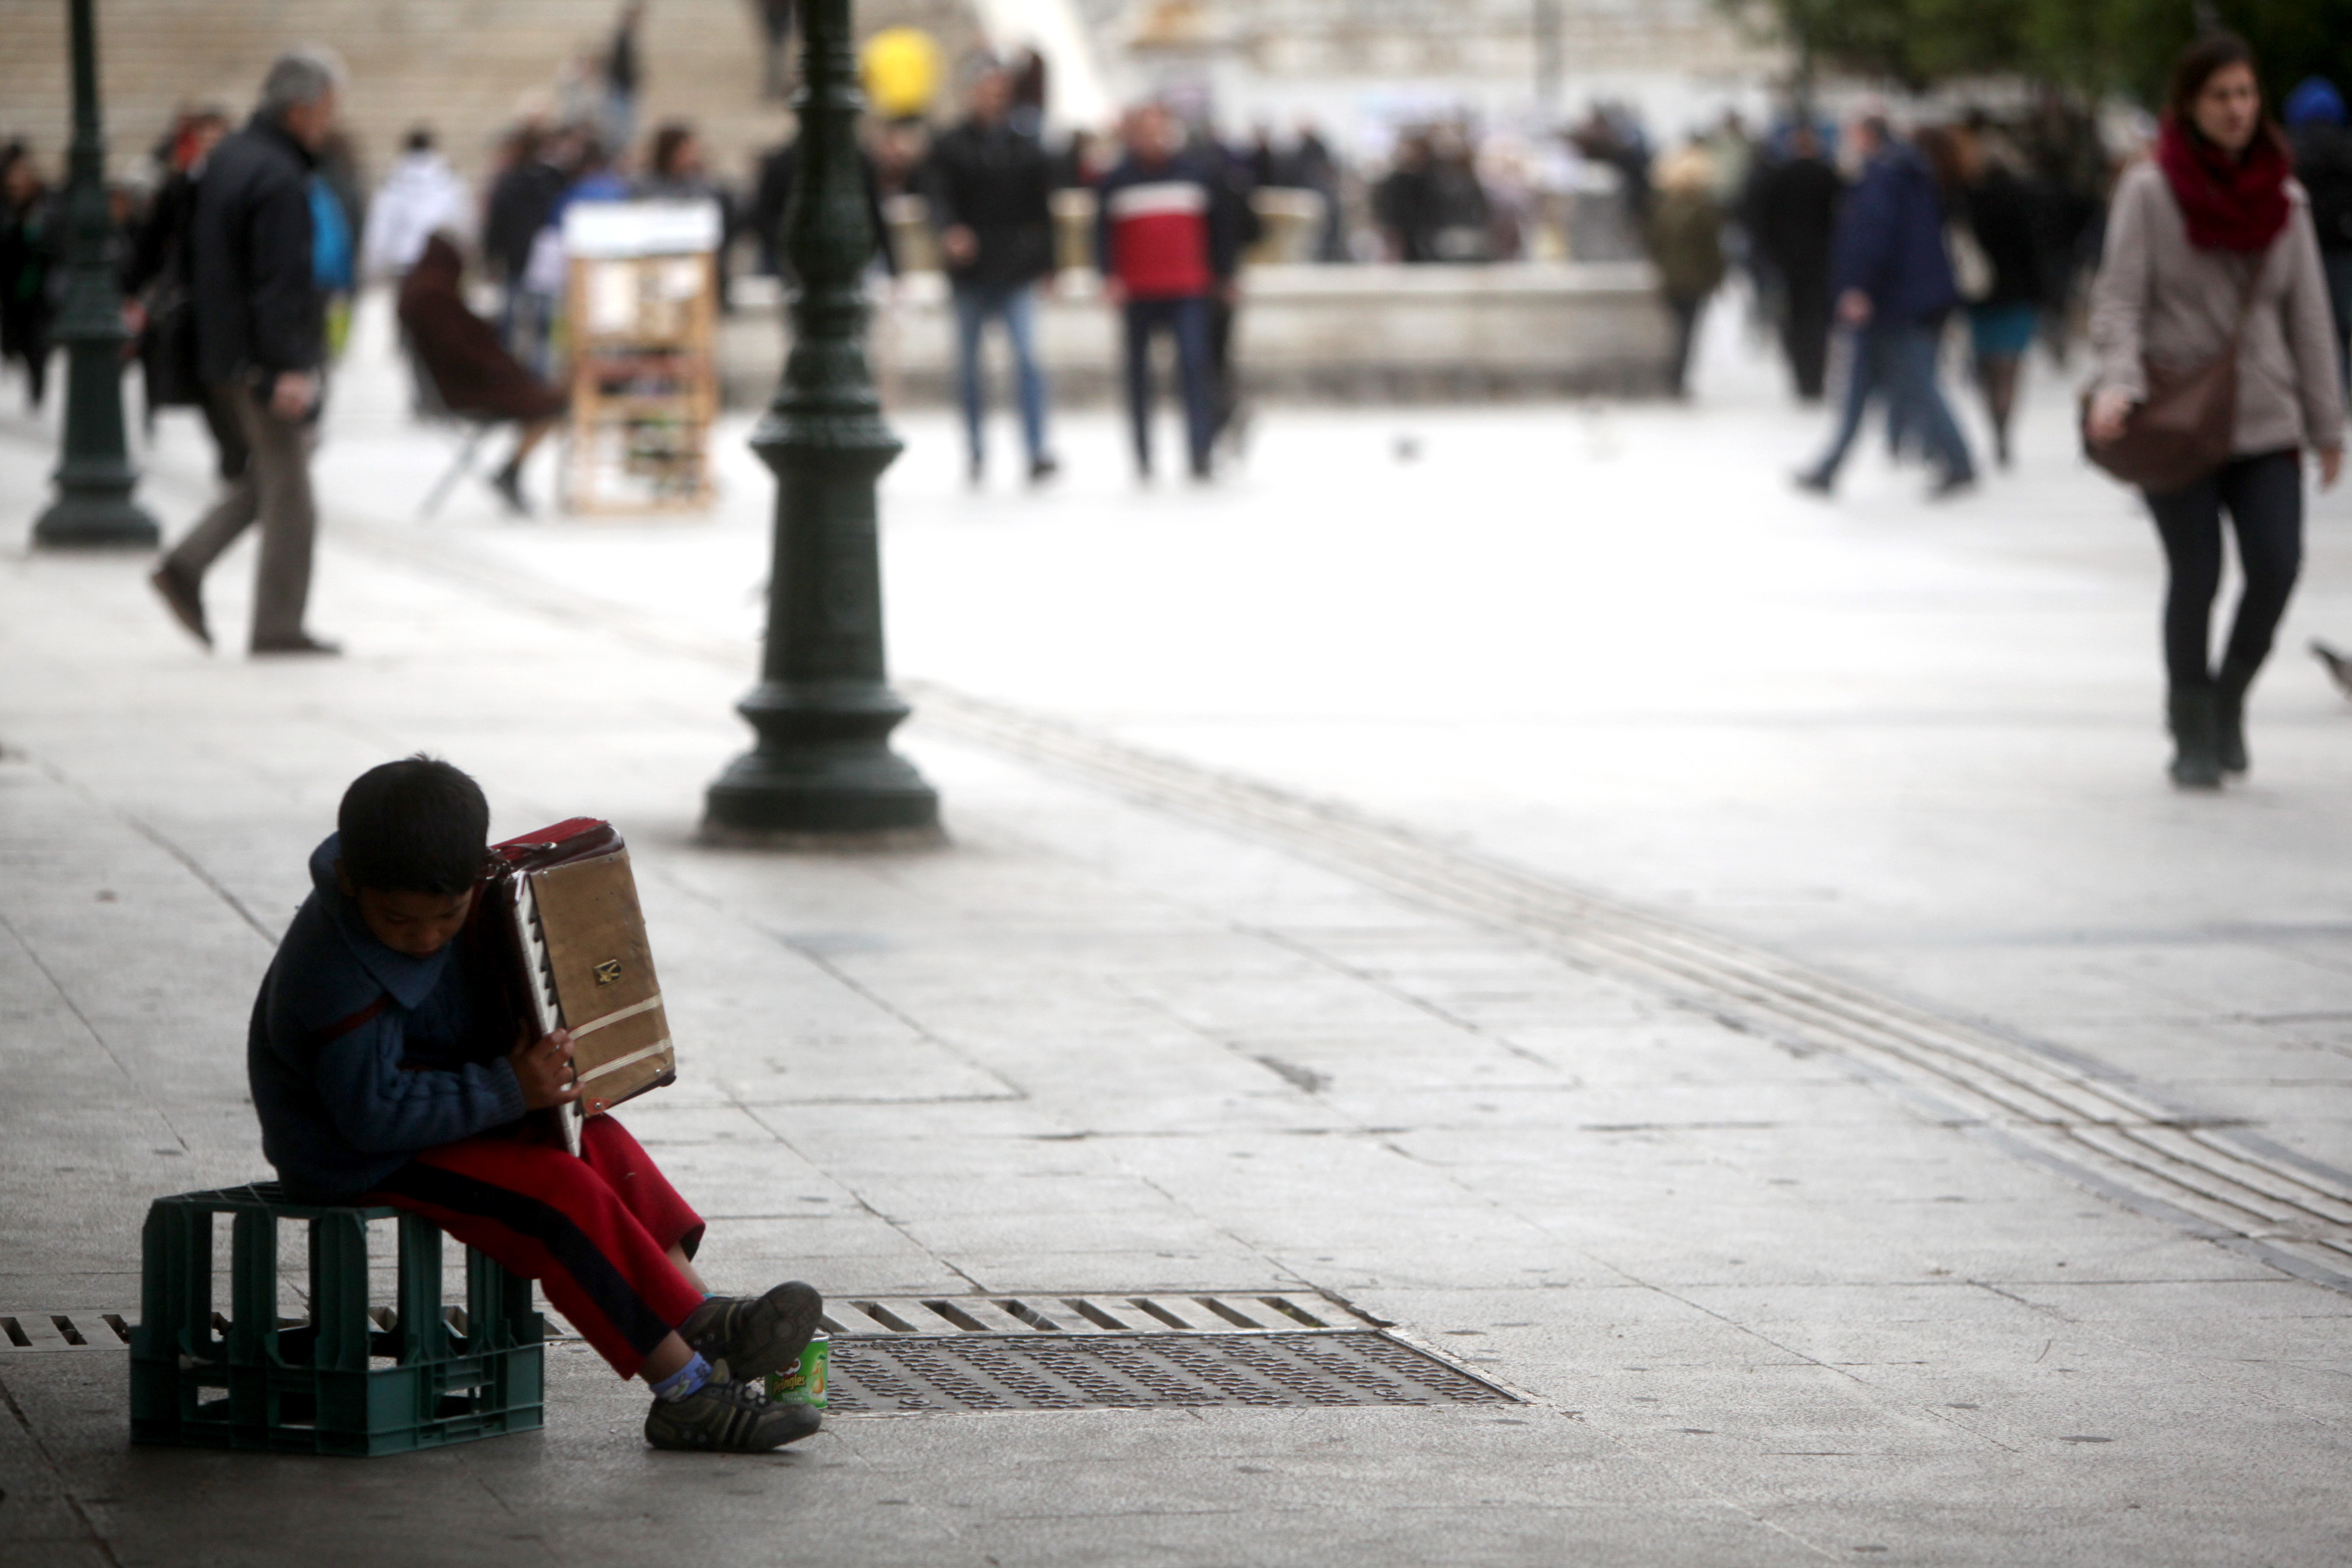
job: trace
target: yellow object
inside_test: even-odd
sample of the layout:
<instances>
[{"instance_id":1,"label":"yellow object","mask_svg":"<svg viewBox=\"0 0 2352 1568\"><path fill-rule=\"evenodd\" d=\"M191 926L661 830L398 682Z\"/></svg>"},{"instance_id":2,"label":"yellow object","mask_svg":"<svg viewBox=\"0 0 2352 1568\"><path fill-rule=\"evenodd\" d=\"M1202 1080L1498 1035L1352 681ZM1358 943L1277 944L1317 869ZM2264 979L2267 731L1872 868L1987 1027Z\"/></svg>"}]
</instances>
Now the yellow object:
<instances>
[{"instance_id":1,"label":"yellow object","mask_svg":"<svg viewBox=\"0 0 2352 1568\"><path fill-rule=\"evenodd\" d=\"M861 80L874 112L887 120L928 115L938 95L943 71L943 56L937 43L928 33L911 26L896 26L877 32L865 44L860 61Z\"/></svg>"}]
</instances>

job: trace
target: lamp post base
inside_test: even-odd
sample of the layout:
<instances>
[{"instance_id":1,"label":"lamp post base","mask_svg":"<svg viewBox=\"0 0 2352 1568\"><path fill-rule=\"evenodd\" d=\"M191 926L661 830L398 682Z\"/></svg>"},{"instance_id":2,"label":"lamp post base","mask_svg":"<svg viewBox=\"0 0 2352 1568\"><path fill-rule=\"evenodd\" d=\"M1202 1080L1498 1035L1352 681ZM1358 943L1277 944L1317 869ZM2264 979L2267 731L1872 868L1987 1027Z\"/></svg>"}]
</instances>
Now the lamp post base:
<instances>
[{"instance_id":1,"label":"lamp post base","mask_svg":"<svg viewBox=\"0 0 2352 1568\"><path fill-rule=\"evenodd\" d=\"M121 489L63 493L37 521L33 529L33 543L43 548L111 549L153 549L161 543L161 531L155 521L131 498L127 483Z\"/></svg>"},{"instance_id":2,"label":"lamp post base","mask_svg":"<svg viewBox=\"0 0 2352 1568\"><path fill-rule=\"evenodd\" d=\"M814 847L819 839L902 836L908 846L941 841L937 793L915 768L889 748L887 735L907 710L886 688L856 683L850 689L816 691L765 684L747 698L740 710L761 733L757 747L734 760L707 791L704 837L715 841L792 844L805 837Z\"/></svg>"},{"instance_id":3,"label":"lamp post base","mask_svg":"<svg viewBox=\"0 0 2352 1568\"><path fill-rule=\"evenodd\" d=\"M856 758L812 756L804 751L785 756L754 751L738 758L706 792L705 838L728 842L806 840L813 846L825 837L904 835L907 847L942 841L937 793L910 764L884 748Z\"/></svg>"}]
</instances>

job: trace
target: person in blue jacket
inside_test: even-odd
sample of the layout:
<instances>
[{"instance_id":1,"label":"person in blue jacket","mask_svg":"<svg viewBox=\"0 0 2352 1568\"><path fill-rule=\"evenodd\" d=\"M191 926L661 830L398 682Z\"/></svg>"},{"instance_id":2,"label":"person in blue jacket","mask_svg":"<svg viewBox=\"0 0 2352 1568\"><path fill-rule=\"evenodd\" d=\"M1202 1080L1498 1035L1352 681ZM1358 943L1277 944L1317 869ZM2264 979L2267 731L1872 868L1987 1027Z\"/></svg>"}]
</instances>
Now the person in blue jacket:
<instances>
[{"instance_id":1,"label":"person in blue jacket","mask_svg":"<svg viewBox=\"0 0 2352 1568\"><path fill-rule=\"evenodd\" d=\"M797 1363L818 1321L823 1300L808 1284L787 1282L755 1299L710 1295L691 1264L705 1225L609 1111L584 1120L576 1156L528 1114L565 1105L579 1090L568 1031L538 1037L511 1019L464 935L488 868L488 805L476 782L447 763L419 756L370 769L343 795L337 828L311 855L312 892L295 916L262 983L248 1032L248 1075L266 1155L297 1201L384 1204L425 1215L457 1239L541 1284L548 1300L624 1377L642 1376L656 1395L645 1436L656 1447L759 1453L813 1433L821 1420L810 1406L769 1403L760 1379Z\"/></svg>"},{"instance_id":2,"label":"person in blue jacket","mask_svg":"<svg viewBox=\"0 0 2352 1568\"><path fill-rule=\"evenodd\" d=\"M1855 365L1837 432L1826 455L1799 479L1806 488L1827 493L1859 428L1870 393L1883 394L1891 421L1919 439L1938 473L1930 495L1943 497L1972 487L1977 473L1966 442L1937 384L1937 355L1945 320L1961 301L1945 240L1945 211L1932 173L1920 153L1893 137L1884 120L1873 116L1858 122L1853 132L1864 172L1841 211L1833 248L1832 276L1838 320L1850 334Z\"/></svg>"}]
</instances>

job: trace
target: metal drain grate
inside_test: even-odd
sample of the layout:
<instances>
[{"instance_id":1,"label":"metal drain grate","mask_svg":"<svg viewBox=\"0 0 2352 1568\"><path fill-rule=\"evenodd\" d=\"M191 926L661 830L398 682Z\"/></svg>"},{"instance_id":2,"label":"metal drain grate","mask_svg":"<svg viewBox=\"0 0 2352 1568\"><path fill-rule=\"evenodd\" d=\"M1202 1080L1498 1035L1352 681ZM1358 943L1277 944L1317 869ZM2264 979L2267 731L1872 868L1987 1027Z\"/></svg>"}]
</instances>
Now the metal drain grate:
<instances>
[{"instance_id":1,"label":"metal drain grate","mask_svg":"<svg viewBox=\"0 0 2352 1568\"><path fill-rule=\"evenodd\" d=\"M54 1311L26 1311L0 1314L0 1355L112 1350L121 1351L128 1345L132 1322L124 1314L92 1308Z\"/></svg>"},{"instance_id":2,"label":"metal drain grate","mask_svg":"<svg viewBox=\"0 0 2352 1568\"><path fill-rule=\"evenodd\" d=\"M1517 1395L1378 1330L1304 1331L1055 1334L860 1335L833 1342L829 1411L854 1415L1164 1406L1206 1407L1419 1406L1518 1404Z\"/></svg>"},{"instance_id":3,"label":"metal drain grate","mask_svg":"<svg viewBox=\"0 0 2352 1568\"><path fill-rule=\"evenodd\" d=\"M1024 1296L828 1300L821 1324L832 1335L1101 1333L1163 1332L1197 1333L1266 1332L1390 1326L1384 1321L1313 1294L1244 1294L1091 1296L1035 1293Z\"/></svg>"}]
</instances>

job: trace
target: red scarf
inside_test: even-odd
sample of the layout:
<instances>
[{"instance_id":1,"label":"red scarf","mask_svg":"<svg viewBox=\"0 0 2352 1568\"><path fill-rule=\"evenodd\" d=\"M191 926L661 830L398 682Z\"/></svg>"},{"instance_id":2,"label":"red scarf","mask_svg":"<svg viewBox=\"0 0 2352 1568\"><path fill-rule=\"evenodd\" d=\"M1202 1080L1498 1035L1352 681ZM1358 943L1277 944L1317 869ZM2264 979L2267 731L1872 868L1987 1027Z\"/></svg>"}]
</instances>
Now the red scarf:
<instances>
[{"instance_id":1,"label":"red scarf","mask_svg":"<svg viewBox=\"0 0 2352 1568\"><path fill-rule=\"evenodd\" d=\"M2264 252L2287 225L2291 210L2284 184L2292 170L2292 157L2282 138L2265 122L2242 158L2234 158L2169 114L2163 121L2156 157L2182 211L2190 242L2197 247L2250 253Z\"/></svg>"}]
</instances>

